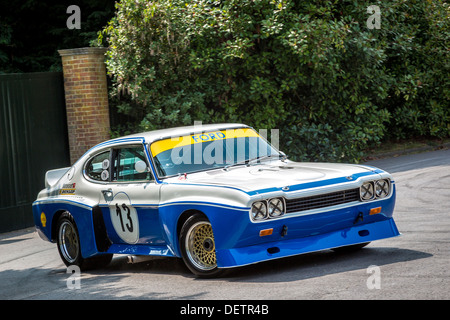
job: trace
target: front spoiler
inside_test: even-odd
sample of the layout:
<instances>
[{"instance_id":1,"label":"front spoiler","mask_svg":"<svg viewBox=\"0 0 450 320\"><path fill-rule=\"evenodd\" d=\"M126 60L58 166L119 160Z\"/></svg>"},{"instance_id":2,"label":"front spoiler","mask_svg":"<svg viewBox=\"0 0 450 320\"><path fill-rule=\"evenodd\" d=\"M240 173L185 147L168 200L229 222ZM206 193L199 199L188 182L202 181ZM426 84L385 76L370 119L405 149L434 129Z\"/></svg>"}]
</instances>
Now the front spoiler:
<instances>
[{"instance_id":1,"label":"front spoiler","mask_svg":"<svg viewBox=\"0 0 450 320\"><path fill-rule=\"evenodd\" d=\"M289 239L289 233L284 240L265 243L262 244L239 248L216 250L217 263L219 268L225 268L236 267L265 261L323 250L367 242L399 236L400 235L393 218L381 221L359 225L323 234L299 238Z\"/></svg>"}]
</instances>

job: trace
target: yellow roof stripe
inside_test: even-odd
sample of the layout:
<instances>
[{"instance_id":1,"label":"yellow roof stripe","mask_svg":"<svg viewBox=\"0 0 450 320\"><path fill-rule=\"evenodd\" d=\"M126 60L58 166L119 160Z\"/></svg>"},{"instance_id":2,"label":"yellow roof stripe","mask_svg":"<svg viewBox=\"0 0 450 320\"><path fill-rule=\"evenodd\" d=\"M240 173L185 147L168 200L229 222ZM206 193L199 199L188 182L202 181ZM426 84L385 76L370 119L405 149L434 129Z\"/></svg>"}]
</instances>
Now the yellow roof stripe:
<instances>
[{"instance_id":1,"label":"yellow roof stripe","mask_svg":"<svg viewBox=\"0 0 450 320\"><path fill-rule=\"evenodd\" d=\"M259 134L251 128L241 128L237 129L231 129L218 131L214 131L195 134L189 135L187 136L175 137L157 141L151 144L151 152L153 157L159 154L164 151L172 149L176 147L180 147L193 144L212 141L219 140L242 137L259 137Z\"/></svg>"}]
</instances>

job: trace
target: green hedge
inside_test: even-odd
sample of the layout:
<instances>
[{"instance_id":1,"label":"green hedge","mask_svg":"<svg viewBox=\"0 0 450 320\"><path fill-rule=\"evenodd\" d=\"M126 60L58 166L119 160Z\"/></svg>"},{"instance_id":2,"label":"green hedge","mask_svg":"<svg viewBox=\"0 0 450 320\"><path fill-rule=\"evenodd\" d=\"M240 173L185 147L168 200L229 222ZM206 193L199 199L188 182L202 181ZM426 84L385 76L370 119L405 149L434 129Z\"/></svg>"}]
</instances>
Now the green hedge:
<instances>
[{"instance_id":1,"label":"green hedge","mask_svg":"<svg viewBox=\"0 0 450 320\"><path fill-rule=\"evenodd\" d=\"M320 161L358 161L367 147L388 138L409 138L419 136L448 137L450 132L449 89L449 6L443 1L285 1L263 0L195 1L164 0L152 2L141 0L122 0L117 6L116 15L99 35L99 42L109 46L107 68L113 78L112 101L119 113L126 115L127 123L116 126L115 134L192 124L195 119L204 123L225 122L243 122L260 129L279 129L281 147L292 159ZM370 15L366 9L371 5L379 5L381 12L380 29L368 29L366 22Z\"/></svg>"}]
</instances>

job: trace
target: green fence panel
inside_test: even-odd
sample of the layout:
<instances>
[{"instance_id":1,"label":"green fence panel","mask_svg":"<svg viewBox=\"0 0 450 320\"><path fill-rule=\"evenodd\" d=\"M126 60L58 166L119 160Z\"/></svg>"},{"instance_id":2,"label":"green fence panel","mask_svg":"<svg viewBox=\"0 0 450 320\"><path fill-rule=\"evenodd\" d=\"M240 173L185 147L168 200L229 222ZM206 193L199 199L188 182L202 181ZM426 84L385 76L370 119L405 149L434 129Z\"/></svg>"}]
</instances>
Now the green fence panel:
<instances>
[{"instance_id":1,"label":"green fence panel","mask_svg":"<svg viewBox=\"0 0 450 320\"><path fill-rule=\"evenodd\" d=\"M49 72L47 73L0 74L0 233L29 227L33 225L31 205L40 190L44 188L45 171L70 165L65 106L63 75L59 72Z\"/></svg>"}]
</instances>

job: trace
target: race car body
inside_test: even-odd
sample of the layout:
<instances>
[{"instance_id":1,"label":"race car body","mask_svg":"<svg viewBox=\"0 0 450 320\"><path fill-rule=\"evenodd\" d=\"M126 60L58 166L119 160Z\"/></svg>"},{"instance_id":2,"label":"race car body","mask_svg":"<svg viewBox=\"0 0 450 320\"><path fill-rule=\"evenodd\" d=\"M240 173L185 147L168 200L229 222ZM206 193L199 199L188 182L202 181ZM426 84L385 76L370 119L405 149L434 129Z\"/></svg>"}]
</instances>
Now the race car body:
<instances>
[{"instance_id":1,"label":"race car body","mask_svg":"<svg viewBox=\"0 0 450 320\"><path fill-rule=\"evenodd\" d=\"M36 227L42 238L56 243L61 257L66 265L76 264L82 266L92 262L104 264L109 262L113 254L141 255L153 255L182 258L190 270L198 276L217 276L224 269L320 250L343 247L360 247L372 241L400 235L392 217L395 203L395 182L390 174L377 168L361 165L322 163L298 163L291 161L250 127L240 124L216 124L159 130L110 140L93 147L71 167L48 171L45 180L46 188L40 192L32 206Z\"/></svg>"}]
</instances>

